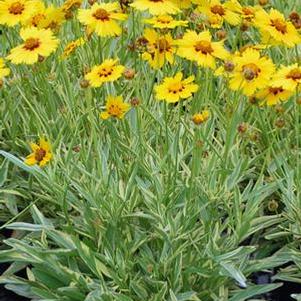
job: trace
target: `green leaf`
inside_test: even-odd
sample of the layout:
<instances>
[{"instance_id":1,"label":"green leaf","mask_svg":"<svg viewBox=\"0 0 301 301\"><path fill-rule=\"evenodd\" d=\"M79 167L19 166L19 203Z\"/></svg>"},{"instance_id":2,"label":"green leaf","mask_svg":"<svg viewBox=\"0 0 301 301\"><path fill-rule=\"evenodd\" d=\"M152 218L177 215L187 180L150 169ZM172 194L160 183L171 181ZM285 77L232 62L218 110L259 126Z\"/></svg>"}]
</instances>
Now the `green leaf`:
<instances>
[{"instance_id":1,"label":"green leaf","mask_svg":"<svg viewBox=\"0 0 301 301\"><path fill-rule=\"evenodd\" d=\"M273 284L261 285L251 286L245 289L234 294L229 300L230 301L243 301L249 298L257 295L264 294L271 291L276 289L281 286L282 286L282 283L276 283L278 284Z\"/></svg>"}]
</instances>

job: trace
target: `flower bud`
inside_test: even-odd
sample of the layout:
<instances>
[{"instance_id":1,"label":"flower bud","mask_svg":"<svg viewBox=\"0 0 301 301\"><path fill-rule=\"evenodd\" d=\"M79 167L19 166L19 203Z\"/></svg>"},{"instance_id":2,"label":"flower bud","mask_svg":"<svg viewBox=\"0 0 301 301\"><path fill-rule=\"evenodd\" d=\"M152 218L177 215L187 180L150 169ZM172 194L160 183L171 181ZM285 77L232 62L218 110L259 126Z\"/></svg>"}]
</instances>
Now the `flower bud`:
<instances>
[{"instance_id":1,"label":"flower bud","mask_svg":"<svg viewBox=\"0 0 301 301\"><path fill-rule=\"evenodd\" d=\"M89 87L90 84L88 80L84 79L83 78L80 82L80 87L84 89Z\"/></svg>"},{"instance_id":2,"label":"flower bud","mask_svg":"<svg viewBox=\"0 0 301 301\"><path fill-rule=\"evenodd\" d=\"M123 72L124 77L128 80L130 80L134 78L135 74L135 70L131 68L127 69Z\"/></svg>"}]
</instances>

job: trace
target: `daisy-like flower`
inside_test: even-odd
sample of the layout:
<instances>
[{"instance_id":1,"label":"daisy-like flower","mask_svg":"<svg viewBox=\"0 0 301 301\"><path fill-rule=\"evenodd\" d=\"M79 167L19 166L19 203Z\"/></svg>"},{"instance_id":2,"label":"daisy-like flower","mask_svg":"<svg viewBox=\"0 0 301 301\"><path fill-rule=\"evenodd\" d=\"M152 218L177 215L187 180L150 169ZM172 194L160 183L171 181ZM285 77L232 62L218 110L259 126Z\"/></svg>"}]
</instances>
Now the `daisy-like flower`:
<instances>
[{"instance_id":1,"label":"daisy-like flower","mask_svg":"<svg viewBox=\"0 0 301 301\"><path fill-rule=\"evenodd\" d=\"M186 99L192 96L192 93L195 93L198 89L198 85L193 83L194 79L194 75L182 80L183 76L182 72L178 72L174 77L166 77L163 79L163 83L155 87L156 97L159 100L164 100L168 103L175 103L182 99Z\"/></svg>"},{"instance_id":2,"label":"daisy-like flower","mask_svg":"<svg viewBox=\"0 0 301 301\"><path fill-rule=\"evenodd\" d=\"M103 3L99 4L97 3L93 4L90 9L80 9L78 13L78 18L81 23L89 27L89 29L95 31L98 35L103 37L112 36L118 36L121 34L122 30L118 23L115 21L119 20L122 21L126 19L128 15L118 12L120 9L118 2L114 2L110 3Z\"/></svg>"},{"instance_id":3,"label":"daisy-like flower","mask_svg":"<svg viewBox=\"0 0 301 301\"><path fill-rule=\"evenodd\" d=\"M158 15L160 16L156 16L150 19L145 19L144 22L148 24L151 24L154 28L165 29L172 29L178 26L186 26L188 25L188 21L178 20L173 19L173 17L169 15Z\"/></svg>"},{"instance_id":4,"label":"daisy-like flower","mask_svg":"<svg viewBox=\"0 0 301 301\"><path fill-rule=\"evenodd\" d=\"M10 73L10 69L5 67L4 61L1 57L0 60L0 81L5 77L9 75Z\"/></svg>"},{"instance_id":5,"label":"daisy-like flower","mask_svg":"<svg viewBox=\"0 0 301 301\"><path fill-rule=\"evenodd\" d=\"M268 86L271 77L274 73L275 67L271 59L267 57L261 57L260 52L254 49L248 48L239 56L233 57L233 62L235 66L234 71L230 75L230 88L233 90L242 90L243 94L250 96L254 94L257 89L262 89Z\"/></svg>"},{"instance_id":6,"label":"daisy-like flower","mask_svg":"<svg viewBox=\"0 0 301 301\"><path fill-rule=\"evenodd\" d=\"M247 6L241 7L241 15L242 19L246 21L251 24L253 24L254 18L255 20L256 13L263 10L263 8L261 6L257 5L253 6Z\"/></svg>"},{"instance_id":7,"label":"daisy-like flower","mask_svg":"<svg viewBox=\"0 0 301 301\"><path fill-rule=\"evenodd\" d=\"M212 38L209 31L205 31L198 34L194 31L188 30L184 35L182 39L177 41L179 48L177 52L178 55L192 61L196 61L198 65L204 67L215 68L215 58L226 59L229 55L229 54L224 47L223 41L216 42L212 42Z\"/></svg>"},{"instance_id":8,"label":"daisy-like flower","mask_svg":"<svg viewBox=\"0 0 301 301\"><path fill-rule=\"evenodd\" d=\"M84 0L67 0L63 3L62 8L64 12L66 12L70 11L70 10L79 8L81 5L83 1Z\"/></svg>"},{"instance_id":9,"label":"daisy-like flower","mask_svg":"<svg viewBox=\"0 0 301 301\"><path fill-rule=\"evenodd\" d=\"M164 64L166 60L171 64L173 63L174 59L173 53L175 52L174 41L169 33L164 35L161 35L152 29L146 29L143 36L147 43L146 51L142 55L143 59L148 61L152 68L156 69L160 69Z\"/></svg>"},{"instance_id":10,"label":"daisy-like flower","mask_svg":"<svg viewBox=\"0 0 301 301\"><path fill-rule=\"evenodd\" d=\"M58 30L60 26L65 20L65 14L61 8L56 7L52 5L46 8L44 4L45 3L39 2L39 3L36 7L36 12L28 19L24 22L25 27L26 26L33 26L38 28L42 28L54 30Z\"/></svg>"},{"instance_id":11,"label":"daisy-like flower","mask_svg":"<svg viewBox=\"0 0 301 301\"><path fill-rule=\"evenodd\" d=\"M218 0L197 0L196 3L199 4L197 10L201 12L209 19L209 23L215 24L211 26L215 28L220 28L225 21L231 25L238 25L241 19L239 14L240 6L238 2L233 0L226 1L225 3L222 3ZM215 22L210 22L210 20L215 20Z\"/></svg>"},{"instance_id":12,"label":"daisy-like flower","mask_svg":"<svg viewBox=\"0 0 301 301\"><path fill-rule=\"evenodd\" d=\"M14 26L20 22L24 22L27 19L35 12L37 1L27 0L4 0L0 1L0 24L4 24L10 26Z\"/></svg>"},{"instance_id":13,"label":"daisy-like flower","mask_svg":"<svg viewBox=\"0 0 301 301\"><path fill-rule=\"evenodd\" d=\"M255 96L256 98L261 100L261 105L265 104L269 106L271 106L276 105L289 99L294 93L294 92L285 89L281 86L275 87L272 86L274 85L269 85L269 86L257 92Z\"/></svg>"},{"instance_id":14,"label":"daisy-like flower","mask_svg":"<svg viewBox=\"0 0 301 301\"><path fill-rule=\"evenodd\" d=\"M40 138L39 143L40 144L38 144L31 142L30 145L32 152L31 154L27 156L24 162L28 165L33 165L37 164L41 167L45 166L50 160L51 160L52 156L51 146L49 142L43 138Z\"/></svg>"},{"instance_id":15,"label":"daisy-like flower","mask_svg":"<svg viewBox=\"0 0 301 301\"><path fill-rule=\"evenodd\" d=\"M155 15L171 14L175 14L180 12L179 8L175 2L171 0L134 0L134 2L130 5L133 7L138 10L139 10L143 11L148 10L150 14Z\"/></svg>"},{"instance_id":16,"label":"daisy-like flower","mask_svg":"<svg viewBox=\"0 0 301 301\"><path fill-rule=\"evenodd\" d=\"M104 112L100 113L100 118L104 119L105 120L111 117L122 119L124 116L129 110L131 106L127 103L124 102L122 96L116 96L118 97L110 96L109 96L106 101L106 109Z\"/></svg>"},{"instance_id":17,"label":"daisy-like flower","mask_svg":"<svg viewBox=\"0 0 301 301\"><path fill-rule=\"evenodd\" d=\"M59 44L59 40L55 37L50 29L40 29L33 27L26 28L21 28L20 35L24 42L24 43L12 49L7 57L12 63L17 64L22 64L20 63L28 64L32 64L36 63L39 59L39 57L48 57L51 53L55 51Z\"/></svg>"},{"instance_id":18,"label":"daisy-like flower","mask_svg":"<svg viewBox=\"0 0 301 301\"><path fill-rule=\"evenodd\" d=\"M193 124L199 125L203 123L208 120L210 116L210 112L207 110L203 110L202 112L196 113L192 116L192 121L195 123Z\"/></svg>"},{"instance_id":19,"label":"daisy-like flower","mask_svg":"<svg viewBox=\"0 0 301 301\"><path fill-rule=\"evenodd\" d=\"M85 40L82 38L78 38L80 39L77 39L68 43L65 47L61 56L61 59L65 59L71 55L76 49L77 48L82 45L85 44Z\"/></svg>"},{"instance_id":20,"label":"daisy-like flower","mask_svg":"<svg viewBox=\"0 0 301 301\"><path fill-rule=\"evenodd\" d=\"M103 83L108 82L112 82L116 80L121 77L125 68L124 66L120 65L117 64L118 60L108 59L107 59L100 65L94 66L91 71L85 75L85 79L89 81L90 85L93 87L98 87L102 86Z\"/></svg>"},{"instance_id":21,"label":"daisy-like flower","mask_svg":"<svg viewBox=\"0 0 301 301\"><path fill-rule=\"evenodd\" d=\"M255 24L259 29L262 35L262 39L263 43L274 45L283 45L288 47L292 47L301 42L301 37L297 30L291 22L286 20L283 14L278 11L272 8L268 14L265 10L261 10L256 13L256 17L254 21Z\"/></svg>"},{"instance_id":22,"label":"daisy-like flower","mask_svg":"<svg viewBox=\"0 0 301 301\"><path fill-rule=\"evenodd\" d=\"M294 92L301 83L301 66L298 66L298 64L295 64L287 66L283 66L276 72L273 83L272 82L273 87L283 87L283 88Z\"/></svg>"}]
</instances>

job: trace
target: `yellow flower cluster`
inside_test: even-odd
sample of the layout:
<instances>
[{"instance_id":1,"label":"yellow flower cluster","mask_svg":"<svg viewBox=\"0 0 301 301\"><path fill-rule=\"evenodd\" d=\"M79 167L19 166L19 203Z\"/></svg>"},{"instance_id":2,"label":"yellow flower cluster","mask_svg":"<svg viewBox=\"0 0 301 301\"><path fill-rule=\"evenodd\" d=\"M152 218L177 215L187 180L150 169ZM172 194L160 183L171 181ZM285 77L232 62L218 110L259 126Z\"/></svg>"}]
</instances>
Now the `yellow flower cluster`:
<instances>
[{"instance_id":1,"label":"yellow flower cluster","mask_svg":"<svg viewBox=\"0 0 301 301\"><path fill-rule=\"evenodd\" d=\"M134 60L121 58L103 51L96 59L99 63L84 71L84 79L87 87L99 88L117 81L122 77L127 65L133 65L133 61L141 58L145 68L152 68L160 82L154 86L154 95L157 100L163 100L169 103L175 103L181 100L192 98L200 90L203 70L212 75L210 81L218 78L225 83L226 87L243 95L259 99L261 104L274 105L287 100L296 93L301 83L301 68L296 57L292 56L286 65L278 65L272 58L270 53L276 46L280 49L297 47L301 42L299 15L295 13L288 18L281 12L273 8L268 10L259 5L242 5L238 0L135 0L127 2L125 6L118 2L100 2L90 1L90 5L83 5L82 0L67 0L61 6L47 5L40 0L0 0L0 25L17 28L22 42L9 50L5 58L12 64L30 64L41 63L58 49L63 38L59 38L61 27L70 20L82 29L83 36L77 36L63 46L59 59L65 60L75 53L78 48L88 49L93 54L93 42L113 48L121 41L129 40L134 29L131 15L140 17L141 28L134 30L141 35L135 39L128 51L133 51ZM109 95L104 110L99 116L104 120L110 117L123 118L130 107L121 96ZM4 59L0 58L0 80L9 75L10 71ZM229 29L242 34L248 30L248 35L242 39L227 39ZM210 116L204 111L193 116L194 123L201 123ZM42 146L32 145L32 150L36 152L42 149L48 154L49 149L42 140ZM44 162L31 155L27 163ZM255 44L256 38L260 36L260 43ZM196 109L201 112L202 107Z\"/></svg>"}]
</instances>

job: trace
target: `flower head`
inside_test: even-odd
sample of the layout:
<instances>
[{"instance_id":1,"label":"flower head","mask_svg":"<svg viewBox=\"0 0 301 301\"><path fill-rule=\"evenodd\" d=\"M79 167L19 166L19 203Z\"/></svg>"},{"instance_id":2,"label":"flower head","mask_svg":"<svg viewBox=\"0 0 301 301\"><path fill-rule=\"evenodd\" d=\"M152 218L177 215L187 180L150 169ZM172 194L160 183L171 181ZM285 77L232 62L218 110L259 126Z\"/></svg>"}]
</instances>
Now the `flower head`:
<instances>
[{"instance_id":1,"label":"flower head","mask_svg":"<svg viewBox=\"0 0 301 301\"><path fill-rule=\"evenodd\" d=\"M144 32L144 37L146 40L147 46L145 51L142 56L143 59L148 61L151 66L155 69L159 69L163 66L165 61L167 61L172 64L174 59L173 54L175 52L174 41L170 34L161 35L152 29L146 29Z\"/></svg>"},{"instance_id":2,"label":"flower head","mask_svg":"<svg viewBox=\"0 0 301 301\"><path fill-rule=\"evenodd\" d=\"M1 57L0 60L0 80L3 80L1 79L9 75L10 73L10 69L5 67L4 61Z\"/></svg>"},{"instance_id":3,"label":"flower head","mask_svg":"<svg viewBox=\"0 0 301 301\"><path fill-rule=\"evenodd\" d=\"M200 33L196 33L195 31L189 30L184 35L182 39L177 42L179 46L177 53L180 56L192 61L196 61L198 65L211 68L215 68L215 58L226 59L229 55L229 54L224 47L223 41L216 42L212 42L212 38L209 31L205 31Z\"/></svg>"},{"instance_id":4,"label":"flower head","mask_svg":"<svg viewBox=\"0 0 301 301\"><path fill-rule=\"evenodd\" d=\"M210 113L208 110L204 110L201 112L197 113L192 116L192 120L194 123L194 124L198 125L203 123L209 119Z\"/></svg>"},{"instance_id":5,"label":"flower head","mask_svg":"<svg viewBox=\"0 0 301 301\"><path fill-rule=\"evenodd\" d=\"M42 2L38 2L36 8L35 13L31 15L31 17L22 23L26 26L33 26L38 28L42 28L54 30L58 30L60 26L64 21L65 19L65 15L62 9L63 8L59 8L52 5L46 8L45 4Z\"/></svg>"},{"instance_id":6,"label":"flower head","mask_svg":"<svg viewBox=\"0 0 301 301\"><path fill-rule=\"evenodd\" d=\"M266 87L269 83L270 79L274 72L275 68L273 63L270 58L260 56L260 52L251 48L248 48L239 56L234 57L233 60L235 66L234 70L230 75L230 88L233 90L242 90L243 93L248 96L252 95L258 89L262 89Z\"/></svg>"},{"instance_id":7,"label":"flower head","mask_svg":"<svg viewBox=\"0 0 301 301\"><path fill-rule=\"evenodd\" d=\"M104 112L100 113L100 117L105 120L111 117L122 119L124 116L129 110L131 106L127 103L123 102L123 100L122 96L116 96L118 97L110 96L109 96L106 101L106 109Z\"/></svg>"},{"instance_id":8,"label":"flower head","mask_svg":"<svg viewBox=\"0 0 301 301\"><path fill-rule=\"evenodd\" d=\"M91 86L94 87L100 87L103 83L108 82L112 82L116 80L121 77L125 67L121 65L117 65L118 60L108 59L107 59L100 65L94 66L91 71L85 75L85 79L89 81Z\"/></svg>"},{"instance_id":9,"label":"flower head","mask_svg":"<svg viewBox=\"0 0 301 301\"><path fill-rule=\"evenodd\" d=\"M59 44L59 40L55 37L50 29L40 29L33 27L27 28L21 28L20 35L24 42L24 43L12 49L7 57L7 59L11 60L13 64L19 64L23 63L28 64L33 64L38 61L40 56L44 57L48 57L51 53L55 51Z\"/></svg>"},{"instance_id":10,"label":"flower head","mask_svg":"<svg viewBox=\"0 0 301 301\"><path fill-rule=\"evenodd\" d=\"M269 13L263 10L259 10L256 14L256 18L254 22L261 32L262 36L263 43L274 45L283 45L288 47L292 47L297 44L301 42L301 37L300 35L294 26L290 21L286 21L284 15L275 9L271 9Z\"/></svg>"},{"instance_id":11,"label":"flower head","mask_svg":"<svg viewBox=\"0 0 301 301\"><path fill-rule=\"evenodd\" d=\"M9 26L14 26L18 24L19 22L23 22L31 16L35 11L37 3L37 1L27 0L4 0L0 1L0 24L5 24Z\"/></svg>"},{"instance_id":12,"label":"flower head","mask_svg":"<svg viewBox=\"0 0 301 301\"><path fill-rule=\"evenodd\" d=\"M224 21L232 25L238 25L240 22L240 6L238 2L234 0L230 0L222 3L218 0L208 0L210 1L203 0L199 0L195 3L199 4L198 11L202 12L208 19L214 28L220 28Z\"/></svg>"},{"instance_id":13,"label":"flower head","mask_svg":"<svg viewBox=\"0 0 301 301\"><path fill-rule=\"evenodd\" d=\"M178 26L186 26L188 25L188 21L178 20L173 19L173 17L169 15L159 15L149 19L145 19L144 22L148 24L151 24L154 28L165 29L172 29Z\"/></svg>"},{"instance_id":14,"label":"flower head","mask_svg":"<svg viewBox=\"0 0 301 301\"><path fill-rule=\"evenodd\" d=\"M62 6L63 11L66 12L67 12L73 9L78 8L80 7L83 1L84 0L65 0Z\"/></svg>"},{"instance_id":15,"label":"flower head","mask_svg":"<svg viewBox=\"0 0 301 301\"><path fill-rule=\"evenodd\" d=\"M82 38L78 38L80 39L77 39L68 43L65 47L61 56L61 59L65 59L71 55L76 49L77 48L85 43L85 40Z\"/></svg>"},{"instance_id":16,"label":"flower head","mask_svg":"<svg viewBox=\"0 0 301 301\"><path fill-rule=\"evenodd\" d=\"M28 165L33 165L37 164L41 167L45 165L50 161L52 157L51 146L49 142L43 138L40 138L39 143L40 144L38 144L31 142L30 145L32 152L31 154L27 156L24 162Z\"/></svg>"},{"instance_id":17,"label":"flower head","mask_svg":"<svg viewBox=\"0 0 301 301\"><path fill-rule=\"evenodd\" d=\"M276 87L272 85L274 84L270 84L270 85L263 89L257 92L255 96L257 99L261 100L261 105L265 104L269 106L271 106L276 105L289 99L294 93L291 91L285 89L281 86Z\"/></svg>"},{"instance_id":18,"label":"flower head","mask_svg":"<svg viewBox=\"0 0 301 301\"><path fill-rule=\"evenodd\" d=\"M120 25L116 21L118 20L123 21L128 17L125 14L118 12L120 9L118 2L113 2L111 3L103 3L99 4L97 3L93 4L91 8L87 9L80 9L78 13L78 18L81 23L89 27L89 29L96 32L100 36L106 37L109 36L119 36L122 31Z\"/></svg>"},{"instance_id":19,"label":"flower head","mask_svg":"<svg viewBox=\"0 0 301 301\"><path fill-rule=\"evenodd\" d=\"M130 5L133 7L138 10L139 10L143 11L148 10L150 14L155 15L171 14L175 14L180 12L180 10L175 1L171 0L134 0L134 2Z\"/></svg>"},{"instance_id":20,"label":"flower head","mask_svg":"<svg viewBox=\"0 0 301 301\"><path fill-rule=\"evenodd\" d=\"M193 95L191 94L198 90L198 85L193 83L194 79L194 76L190 76L186 79L182 79L183 75L182 72L178 72L175 76L176 77L166 77L163 79L163 83L155 87L156 96L158 100L164 100L169 103L175 103L179 101L180 99L184 99L188 98Z\"/></svg>"},{"instance_id":21,"label":"flower head","mask_svg":"<svg viewBox=\"0 0 301 301\"><path fill-rule=\"evenodd\" d=\"M295 64L287 66L283 66L276 72L273 83L272 82L273 87L283 87L283 88L291 91L295 91L297 87L301 84L301 67L296 64Z\"/></svg>"}]
</instances>

